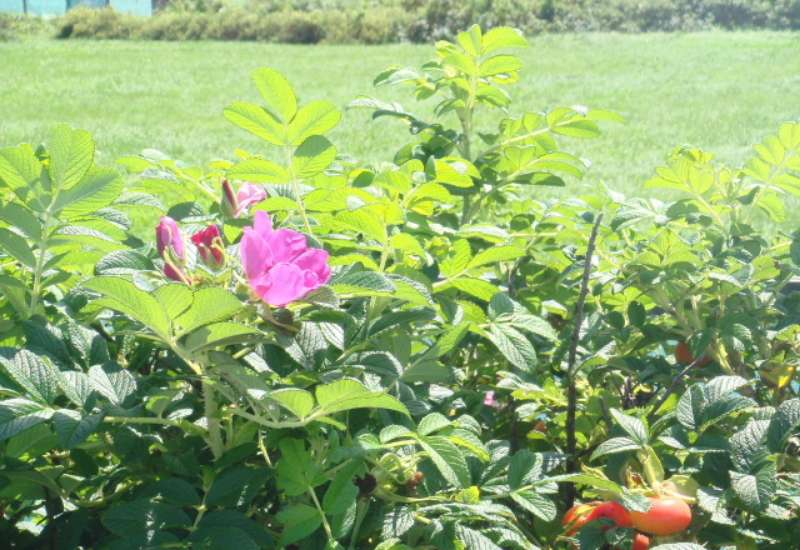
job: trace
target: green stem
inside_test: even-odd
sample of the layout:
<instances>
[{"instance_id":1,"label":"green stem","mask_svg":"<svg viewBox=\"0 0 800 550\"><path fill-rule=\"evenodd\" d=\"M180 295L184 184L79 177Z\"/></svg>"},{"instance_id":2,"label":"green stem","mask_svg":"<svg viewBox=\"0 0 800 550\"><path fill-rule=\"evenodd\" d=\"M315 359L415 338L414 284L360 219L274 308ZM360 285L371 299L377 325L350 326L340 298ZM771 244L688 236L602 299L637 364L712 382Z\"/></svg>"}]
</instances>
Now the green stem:
<instances>
[{"instance_id":1,"label":"green stem","mask_svg":"<svg viewBox=\"0 0 800 550\"><path fill-rule=\"evenodd\" d=\"M313 488L309 487L307 491L311 498L320 515L322 522L324 530L329 541L334 541L334 539L330 525L327 519Z\"/></svg>"},{"instance_id":2,"label":"green stem","mask_svg":"<svg viewBox=\"0 0 800 550\"><path fill-rule=\"evenodd\" d=\"M294 171L292 163L292 148L290 147L285 148L286 154L287 169L289 174L291 183L297 204L307 233L312 234L310 223L305 208L300 192L299 182Z\"/></svg>"},{"instance_id":3,"label":"green stem","mask_svg":"<svg viewBox=\"0 0 800 550\"><path fill-rule=\"evenodd\" d=\"M361 526L369 508L369 500L364 501L358 500L357 507L356 517L351 535L350 541L348 546L348 550L353 550L356 545Z\"/></svg>"}]
</instances>

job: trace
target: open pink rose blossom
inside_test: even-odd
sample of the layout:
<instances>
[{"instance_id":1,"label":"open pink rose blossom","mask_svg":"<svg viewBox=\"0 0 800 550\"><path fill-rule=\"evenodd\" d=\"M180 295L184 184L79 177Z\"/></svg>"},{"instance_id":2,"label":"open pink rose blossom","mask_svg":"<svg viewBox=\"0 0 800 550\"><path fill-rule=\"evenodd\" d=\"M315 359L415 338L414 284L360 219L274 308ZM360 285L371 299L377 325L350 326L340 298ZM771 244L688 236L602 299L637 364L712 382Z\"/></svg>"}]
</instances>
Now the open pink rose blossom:
<instances>
[{"instance_id":1,"label":"open pink rose blossom","mask_svg":"<svg viewBox=\"0 0 800 550\"><path fill-rule=\"evenodd\" d=\"M328 262L329 255L325 250L308 247L307 240L303 234L287 228L273 230L270 216L265 211L259 211L255 214L253 227L245 227L240 246L240 253L245 273L252 289L267 304L281 307L300 299L330 281L331 271Z\"/></svg>"}]
</instances>

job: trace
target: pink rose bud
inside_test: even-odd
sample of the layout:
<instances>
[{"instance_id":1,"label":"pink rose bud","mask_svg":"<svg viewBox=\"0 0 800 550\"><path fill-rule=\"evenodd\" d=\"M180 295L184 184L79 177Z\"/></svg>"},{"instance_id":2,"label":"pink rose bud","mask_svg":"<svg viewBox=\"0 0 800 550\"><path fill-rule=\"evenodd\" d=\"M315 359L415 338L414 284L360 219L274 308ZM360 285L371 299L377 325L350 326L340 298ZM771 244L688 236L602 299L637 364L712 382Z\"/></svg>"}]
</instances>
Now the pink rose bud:
<instances>
[{"instance_id":1,"label":"pink rose bud","mask_svg":"<svg viewBox=\"0 0 800 550\"><path fill-rule=\"evenodd\" d=\"M265 211L258 211L255 215L253 227L245 227L240 246L240 254L245 274L254 293L269 305L282 307L292 302L303 298L330 280L331 272L328 262L329 255L325 250L308 247L306 236L291 229L273 230L271 218Z\"/></svg>"},{"instance_id":2,"label":"pink rose bud","mask_svg":"<svg viewBox=\"0 0 800 550\"><path fill-rule=\"evenodd\" d=\"M495 391L487 391L484 395L484 399L483 404L488 407L497 408L500 406L495 397Z\"/></svg>"},{"instance_id":3,"label":"pink rose bud","mask_svg":"<svg viewBox=\"0 0 800 550\"><path fill-rule=\"evenodd\" d=\"M188 282L188 279L181 269L185 264L186 256L185 244L180 230L175 220L167 216L163 216L156 228L156 237L157 249L160 255L165 262L164 273L168 278L182 282Z\"/></svg>"},{"instance_id":4,"label":"pink rose bud","mask_svg":"<svg viewBox=\"0 0 800 550\"><path fill-rule=\"evenodd\" d=\"M197 248L201 259L205 265L213 269L219 269L223 267L225 262L224 245L219 227L216 225L209 225L208 227L194 234L191 239Z\"/></svg>"},{"instance_id":5,"label":"pink rose bud","mask_svg":"<svg viewBox=\"0 0 800 550\"><path fill-rule=\"evenodd\" d=\"M236 217L239 207L239 202L232 185L228 180L223 180L222 185L222 198L220 208L224 215L231 218Z\"/></svg>"},{"instance_id":6,"label":"pink rose bud","mask_svg":"<svg viewBox=\"0 0 800 550\"><path fill-rule=\"evenodd\" d=\"M267 194L263 187L249 183L245 183L240 188L237 195L238 207L236 211L235 217L239 217L247 212L250 207L263 201L267 198Z\"/></svg>"}]
</instances>

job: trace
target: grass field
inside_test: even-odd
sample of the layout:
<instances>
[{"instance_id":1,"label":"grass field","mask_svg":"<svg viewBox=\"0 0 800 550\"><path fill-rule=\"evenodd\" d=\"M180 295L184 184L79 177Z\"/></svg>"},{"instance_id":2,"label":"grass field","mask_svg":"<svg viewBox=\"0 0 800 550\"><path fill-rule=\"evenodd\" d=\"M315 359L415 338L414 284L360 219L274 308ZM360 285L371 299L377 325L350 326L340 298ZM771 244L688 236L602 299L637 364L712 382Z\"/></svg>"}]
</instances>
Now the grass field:
<instances>
[{"instance_id":1,"label":"grass field","mask_svg":"<svg viewBox=\"0 0 800 550\"><path fill-rule=\"evenodd\" d=\"M417 65L432 56L431 47L410 45L372 46L295 46L243 43L63 42L42 40L0 44L0 145L41 140L54 122L65 122L94 132L103 162L152 146L180 159L196 163L231 155L236 146L256 150L261 143L223 120L222 107L236 99L256 99L257 94L248 77L252 69L269 65L287 73L304 100L326 97L343 106L359 93L402 101L406 107L423 115L430 111L431 104L415 105L408 90L372 89L372 77L391 64ZM601 181L626 192L639 195L642 183L674 145L689 143L714 152L724 160L736 162L783 121L800 118L800 35L785 33L725 33L622 35L605 34L544 36L533 39L531 48L523 54L526 65L521 83L514 88L514 113L576 103L615 110L627 116L628 124L609 127L603 139L569 146L593 161L593 168L580 185L592 186ZM398 123L385 120L371 122L366 112L349 111L333 137L341 151L371 161L388 159L405 138L405 131ZM484 128L496 123L484 118Z\"/></svg>"}]
</instances>

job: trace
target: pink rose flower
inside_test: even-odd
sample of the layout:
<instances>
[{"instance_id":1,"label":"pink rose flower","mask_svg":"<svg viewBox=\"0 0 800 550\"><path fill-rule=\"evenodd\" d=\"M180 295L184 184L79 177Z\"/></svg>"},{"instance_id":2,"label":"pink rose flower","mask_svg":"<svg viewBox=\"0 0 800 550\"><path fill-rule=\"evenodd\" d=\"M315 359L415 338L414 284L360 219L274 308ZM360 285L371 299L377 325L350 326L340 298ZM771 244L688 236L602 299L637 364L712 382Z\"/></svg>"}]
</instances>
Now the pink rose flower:
<instances>
[{"instance_id":1,"label":"pink rose flower","mask_svg":"<svg viewBox=\"0 0 800 550\"><path fill-rule=\"evenodd\" d=\"M483 404L488 407L497 408L500 406L495 397L495 391L487 391L484 395L484 399Z\"/></svg>"},{"instance_id":2,"label":"pink rose flower","mask_svg":"<svg viewBox=\"0 0 800 550\"><path fill-rule=\"evenodd\" d=\"M224 266L225 261L224 250L224 246L220 230L217 225L209 225L208 227L194 234L191 238L197 249L203 263L213 269L219 269Z\"/></svg>"},{"instance_id":3,"label":"pink rose flower","mask_svg":"<svg viewBox=\"0 0 800 550\"><path fill-rule=\"evenodd\" d=\"M228 180L224 180L222 184L223 198L222 197L221 209L226 216L237 218L245 214L252 205L260 203L267 198L267 194L263 187L249 183L244 183L236 194L232 185Z\"/></svg>"},{"instance_id":4,"label":"pink rose flower","mask_svg":"<svg viewBox=\"0 0 800 550\"><path fill-rule=\"evenodd\" d=\"M168 216L163 216L156 228L156 242L158 251L165 263L164 270L164 274L171 279L182 282L187 282L187 279L181 268L185 263L186 257L186 253L184 240L180 230L175 220Z\"/></svg>"},{"instance_id":5,"label":"pink rose flower","mask_svg":"<svg viewBox=\"0 0 800 550\"><path fill-rule=\"evenodd\" d=\"M245 214L250 207L263 201L267 198L267 194L263 187L249 183L245 183L240 188L237 195L238 205L238 209L236 210L235 217L239 217L243 214Z\"/></svg>"},{"instance_id":6,"label":"pink rose flower","mask_svg":"<svg viewBox=\"0 0 800 550\"><path fill-rule=\"evenodd\" d=\"M240 247L240 253L245 274L253 291L267 304L281 307L304 297L330 280L331 272L328 262L329 255L325 250L308 247L306 237L301 233L285 228L273 230L270 216L264 210L255 213L254 226L245 228Z\"/></svg>"}]
</instances>

